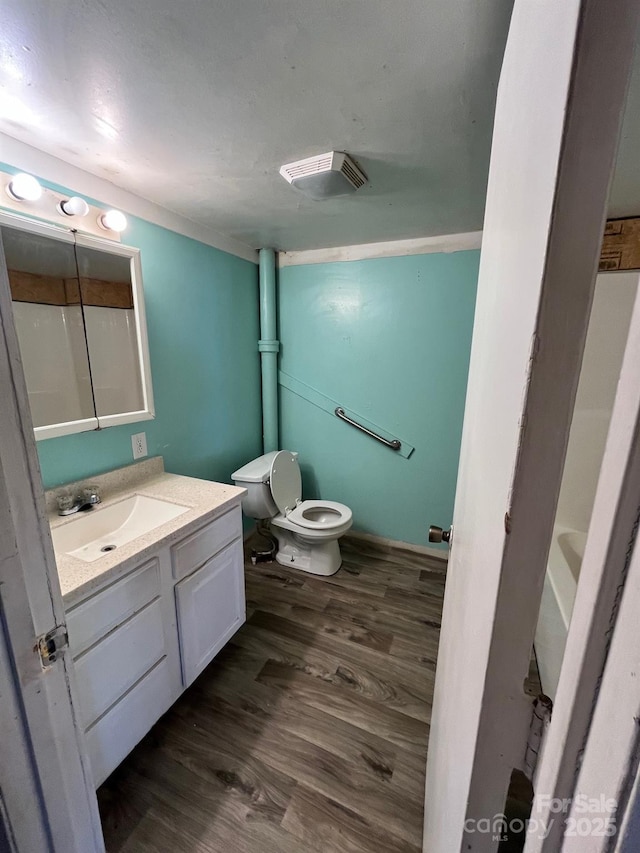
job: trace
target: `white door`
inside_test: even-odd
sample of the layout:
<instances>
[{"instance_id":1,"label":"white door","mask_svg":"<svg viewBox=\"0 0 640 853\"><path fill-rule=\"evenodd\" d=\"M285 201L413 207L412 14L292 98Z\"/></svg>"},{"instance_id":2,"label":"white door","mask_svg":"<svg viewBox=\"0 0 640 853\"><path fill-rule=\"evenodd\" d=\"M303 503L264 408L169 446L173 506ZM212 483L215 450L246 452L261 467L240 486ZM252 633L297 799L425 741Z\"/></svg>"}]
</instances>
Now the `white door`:
<instances>
[{"instance_id":1,"label":"white door","mask_svg":"<svg viewBox=\"0 0 640 853\"><path fill-rule=\"evenodd\" d=\"M36 646L36 639L57 626L64 626L64 614L49 530L44 513L44 501L25 384L13 322L11 300L2 247L0 243L0 465L0 849L22 853L92 853L104 850L96 799L86 758L77 710L72 660L64 654L44 670Z\"/></svg>"},{"instance_id":2,"label":"white door","mask_svg":"<svg viewBox=\"0 0 640 853\"><path fill-rule=\"evenodd\" d=\"M466 409L427 765L424 853L496 850L497 838L484 823L503 811L511 770L522 765L532 706L522 690L527 676L594 283L609 186L633 50L639 4L633 0L516 0L498 92Z\"/></svg>"}]
</instances>

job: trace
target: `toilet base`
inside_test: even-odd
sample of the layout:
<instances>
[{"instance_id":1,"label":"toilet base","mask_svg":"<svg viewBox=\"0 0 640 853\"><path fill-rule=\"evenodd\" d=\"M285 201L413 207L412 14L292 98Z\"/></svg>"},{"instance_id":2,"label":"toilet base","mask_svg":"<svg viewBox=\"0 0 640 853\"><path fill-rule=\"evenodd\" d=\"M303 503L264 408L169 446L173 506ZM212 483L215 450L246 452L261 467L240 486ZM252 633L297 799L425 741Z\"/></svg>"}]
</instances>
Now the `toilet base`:
<instances>
[{"instance_id":1,"label":"toilet base","mask_svg":"<svg viewBox=\"0 0 640 853\"><path fill-rule=\"evenodd\" d=\"M278 542L277 562L285 566L292 567L311 574L323 576L331 576L338 571L342 563L342 559L337 539L311 544L301 541L295 534L272 525L271 530Z\"/></svg>"}]
</instances>

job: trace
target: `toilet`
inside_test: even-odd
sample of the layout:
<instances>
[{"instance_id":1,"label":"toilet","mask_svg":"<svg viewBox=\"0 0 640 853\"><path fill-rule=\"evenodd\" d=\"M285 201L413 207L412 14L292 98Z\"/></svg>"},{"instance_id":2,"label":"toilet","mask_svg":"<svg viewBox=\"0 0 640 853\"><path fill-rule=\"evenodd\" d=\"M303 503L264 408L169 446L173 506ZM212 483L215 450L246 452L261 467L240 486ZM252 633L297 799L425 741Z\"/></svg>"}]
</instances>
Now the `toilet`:
<instances>
[{"instance_id":1,"label":"toilet","mask_svg":"<svg viewBox=\"0 0 640 853\"><path fill-rule=\"evenodd\" d=\"M278 542L277 560L281 565L290 566L315 575L330 576L339 570L342 561L338 540L352 526L352 511L345 505L337 502L321 500L302 500L302 480L297 458L298 454L284 450L270 452L252 461L233 473L232 478L237 485L247 489L247 494L243 499L243 512L252 519L271 519L271 529Z\"/></svg>"}]
</instances>

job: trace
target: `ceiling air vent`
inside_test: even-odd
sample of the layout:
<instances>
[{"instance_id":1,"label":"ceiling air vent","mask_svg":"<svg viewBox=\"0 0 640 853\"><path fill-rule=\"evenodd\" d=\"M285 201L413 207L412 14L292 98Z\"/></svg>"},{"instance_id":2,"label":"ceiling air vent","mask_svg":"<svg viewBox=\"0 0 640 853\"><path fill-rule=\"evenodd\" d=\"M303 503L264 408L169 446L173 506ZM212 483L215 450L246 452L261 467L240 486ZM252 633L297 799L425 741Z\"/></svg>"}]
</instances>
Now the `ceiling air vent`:
<instances>
[{"instance_id":1,"label":"ceiling air vent","mask_svg":"<svg viewBox=\"0 0 640 853\"><path fill-rule=\"evenodd\" d=\"M280 169L280 173L290 184L316 200L346 195L353 193L367 182L367 178L347 153L333 151L324 154L283 165Z\"/></svg>"}]
</instances>

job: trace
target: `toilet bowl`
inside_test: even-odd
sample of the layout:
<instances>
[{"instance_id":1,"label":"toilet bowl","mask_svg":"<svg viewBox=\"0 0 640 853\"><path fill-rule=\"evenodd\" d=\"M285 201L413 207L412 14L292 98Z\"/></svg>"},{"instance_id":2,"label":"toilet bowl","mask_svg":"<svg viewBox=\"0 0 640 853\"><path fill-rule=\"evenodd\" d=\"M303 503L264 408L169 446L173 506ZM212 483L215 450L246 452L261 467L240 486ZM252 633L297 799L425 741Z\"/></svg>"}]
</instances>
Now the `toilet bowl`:
<instances>
[{"instance_id":1,"label":"toilet bowl","mask_svg":"<svg viewBox=\"0 0 640 853\"><path fill-rule=\"evenodd\" d=\"M248 463L232 475L234 483L247 489L247 494L243 500L243 510L247 516L258 519L270 518L272 531L278 542L277 561L283 565L291 566L312 574L327 576L336 573L342 564L338 540L352 526L352 511L345 505L334 501L314 500L302 501L302 481L296 454L286 451L274 451Z\"/></svg>"}]
</instances>

